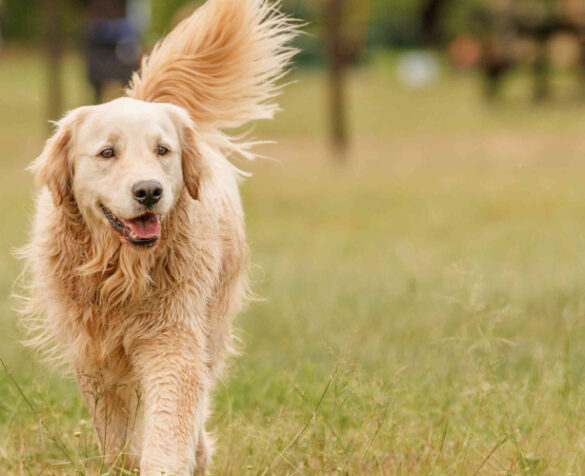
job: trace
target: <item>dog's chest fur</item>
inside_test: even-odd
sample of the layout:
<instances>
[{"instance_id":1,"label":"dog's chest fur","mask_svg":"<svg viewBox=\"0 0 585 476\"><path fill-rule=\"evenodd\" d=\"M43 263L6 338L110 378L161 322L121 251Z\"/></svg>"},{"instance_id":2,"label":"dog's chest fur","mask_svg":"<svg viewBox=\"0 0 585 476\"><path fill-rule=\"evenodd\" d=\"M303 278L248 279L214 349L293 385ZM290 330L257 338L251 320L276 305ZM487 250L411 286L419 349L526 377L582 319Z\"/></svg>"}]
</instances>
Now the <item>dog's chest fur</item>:
<instances>
[{"instance_id":1,"label":"dog's chest fur","mask_svg":"<svg viewBox=\"0 0 585 476\"><path fill-rule=\"evenodd\" d=\"M117 374L126 374L128 349L138 342L155 337L171 329L184 329L201 336L210 355L230 348L231 336L231 317L239 310L245 298L247 254L243 222L238 211L238 203L228 203L209 212L204 205L182 196L164 226L164 239L156 251L146 253L123 246L110 235L91 239L82 219L74 208L59 210L49 206L40 206L35 227L39 228L35 236L40 237L34 248L36 255L32 263L33 300L28 304L47 312L45 335L50 338L58 337L70 363L82 359L96 367L109 368Z\"/></svg>"}]
</instances>

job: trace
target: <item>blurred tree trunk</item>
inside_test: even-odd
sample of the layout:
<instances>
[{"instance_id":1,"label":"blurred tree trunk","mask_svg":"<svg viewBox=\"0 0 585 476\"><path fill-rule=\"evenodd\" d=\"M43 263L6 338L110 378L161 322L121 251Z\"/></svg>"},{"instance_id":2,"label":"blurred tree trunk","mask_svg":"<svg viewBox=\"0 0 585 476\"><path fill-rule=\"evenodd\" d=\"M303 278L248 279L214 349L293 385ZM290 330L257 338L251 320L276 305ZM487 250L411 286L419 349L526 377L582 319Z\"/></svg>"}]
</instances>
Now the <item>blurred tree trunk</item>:
<instances>
[{"instance_id":1,"label":"blurred tree trunk","mask_svg":"<svg viewBox=\"0 0 585 476\"><path fill-rule=\"evenodd\" d=\"M350 63L357 60L365 49L367 42L368 22L370 10L370 0L323 0L324 36L327 55L329 72L328 87L331 143L338 161L345 162L347 158L349 143L346 84L347 71Z\"/></svg>"},{"instance_id":2,"label":"blurred tree trunk","mask_svg":"<svg viewBox=\"0 0 585 476\"><path fill-rule=\"evenodd\" d=\"M451 0L425 0L421 13L421 21L422 39L426 46L436 46L440 44L443 38L441 30L441 21L447 5Z\"/></svg>"},{"instance_id":3,"label":"blurred tree trunk","mask_svg":"<svg viewBox=\"0 0 585 476\"><path fill-rule=\"evenodd\" d=\"M62 0L43 0L45 13L44 17L45 25L45 43L47 59L47 113L50 120L56 120L60 118L63 112L63 93L61 69L63 52L63 43L61 27L62 9Z\"/></svg>"},{"instance_id":4,"label":"blurred tree trunk","mask_svg":"<svg viewBox=\"0 0 585 476\"><path fill-rule=\"evenodd\" d=\"M345 78L347 58L342 31L343 0L324 0L324 15L326 48L328 56L329 78L329 96L332 146L339 161L343 162L347 161L348 138L346 112L345 87Z\"/></svg>"},{"instance_id":5,"label":"blurred tree trunk","mask_svg":"<svg viewBox=\"0 0 585 476\"><path fill-rule=\"evenodd\" d=\"M550 94L550 77L551 69L548 54L548 38L544 35L537 38L537 42L536 57L533 65L534 83L534 89L533 98L535 102L540 102L549 98Z\"/></svg>"}]
</instances>

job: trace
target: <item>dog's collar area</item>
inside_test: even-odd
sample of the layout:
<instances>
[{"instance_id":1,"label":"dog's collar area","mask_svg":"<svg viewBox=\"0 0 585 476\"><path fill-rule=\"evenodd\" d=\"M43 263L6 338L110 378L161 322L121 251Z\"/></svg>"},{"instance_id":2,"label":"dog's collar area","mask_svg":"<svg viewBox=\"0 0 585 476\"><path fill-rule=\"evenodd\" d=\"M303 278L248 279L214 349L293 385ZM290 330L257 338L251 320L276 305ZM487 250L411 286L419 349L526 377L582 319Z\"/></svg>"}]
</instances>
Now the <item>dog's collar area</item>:
<instances>
[{"instance_id":1,"label":"dog's collar area","mask_svg":"<svg viewBox=\"0 0 585 476\"><path fill-rule=\"evenodd\" d=\"M122 237L127 242L135 246L145 248L151 247L155 245L159 239L160 231L161 216L153 213L147 213L129 220L119 218L110 210L102 204L99 205L106 218L116 233Z\"/></svg>"}]
</instances>

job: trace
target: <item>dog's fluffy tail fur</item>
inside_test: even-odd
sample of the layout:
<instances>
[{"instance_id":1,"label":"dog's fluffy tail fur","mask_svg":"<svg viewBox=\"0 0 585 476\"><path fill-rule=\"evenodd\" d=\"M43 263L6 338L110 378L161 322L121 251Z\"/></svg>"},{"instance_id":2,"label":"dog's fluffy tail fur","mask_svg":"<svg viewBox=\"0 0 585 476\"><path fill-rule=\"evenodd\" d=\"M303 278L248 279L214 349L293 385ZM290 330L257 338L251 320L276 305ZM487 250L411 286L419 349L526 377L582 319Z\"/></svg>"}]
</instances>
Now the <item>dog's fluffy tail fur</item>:
<instances>
[{"instance_id":1,"label":"dog's fluffy tail fur","mask_svg":"<svg viewBox=\"0 0 585 476\"><path fill-rule=\"evenodd\" d=\"M209 0L206 4L178 25L166 38L156 45L151 54L143 59L140 72L135 74L127 91L128 96L144 101L174 103L188 110L197 127L204 133L239 127L253 120L271 118L278 107L272 100L279 92L275 82L285 74L286 68L296 51L289 46L297 31L298 24L278 11L278 3L270 4L268 0ZM245 155L245 149L228 140L227 144Z\"/></svg>"}]
</instances>

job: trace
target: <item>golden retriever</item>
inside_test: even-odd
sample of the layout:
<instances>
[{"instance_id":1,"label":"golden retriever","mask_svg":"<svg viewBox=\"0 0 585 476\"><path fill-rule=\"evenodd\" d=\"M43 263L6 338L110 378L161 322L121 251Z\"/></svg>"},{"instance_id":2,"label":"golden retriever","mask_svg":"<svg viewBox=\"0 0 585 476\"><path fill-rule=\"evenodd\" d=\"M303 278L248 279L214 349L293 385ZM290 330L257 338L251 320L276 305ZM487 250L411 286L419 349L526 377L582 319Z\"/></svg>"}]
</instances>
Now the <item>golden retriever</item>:
<instances>
[{"instance_id":1,"label":"golden retriever","mask_svg":"<svg viewBox=\"0 0 585 476\"><path fill-rule=\"evenodd\" d=\"M222 132L256 119L270 118L277 107L271 100L278 91L274 82L283 75L294 50L287 46L296 33L296 25L265 0L211 0L180 24L143 60L140 73L135 74L125 97L102 105L81 107L66 114L31 167L40 186L30 243L23 250L28 291L23 320L32 333L31 342L70 362L92 414L102 454L108 464L131 470L139 469L142 476L203 474L210 456L210 445L204 428L210 394L232 345L232 320L247 298L247 249L242 208L238 190L239 172L226 158L235 154L250 158L249 145Z\"/></svg>"}]
</instances>

